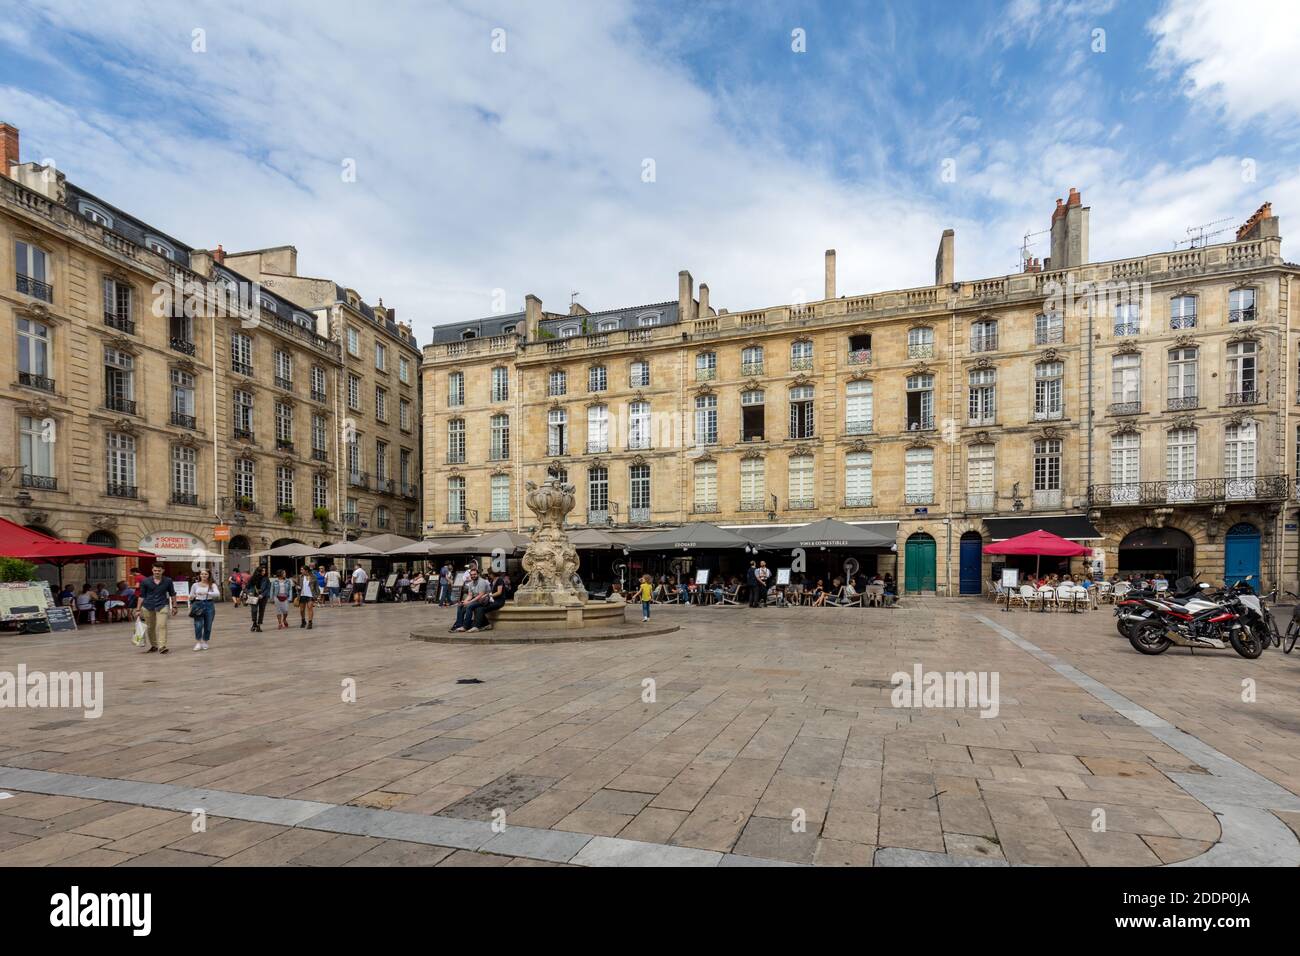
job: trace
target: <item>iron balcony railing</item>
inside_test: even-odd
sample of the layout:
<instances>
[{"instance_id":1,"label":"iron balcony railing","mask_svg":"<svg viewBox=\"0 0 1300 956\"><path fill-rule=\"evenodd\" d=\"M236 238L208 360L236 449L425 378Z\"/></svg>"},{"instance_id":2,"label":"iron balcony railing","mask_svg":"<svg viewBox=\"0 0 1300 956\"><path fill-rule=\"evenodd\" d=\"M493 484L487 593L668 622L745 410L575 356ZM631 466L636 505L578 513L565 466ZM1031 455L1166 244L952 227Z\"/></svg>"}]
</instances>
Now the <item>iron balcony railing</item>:
<instances>
[{"instance_id":1,"label":"iron balcony railing","mask_svg":"<svg viewBox=\"0 0 1300 956\"><path fill-rule=\"evenodd\" d=\"M972 338L970 349L972 353L995 351L998 349L998 338L996 334L987 334L982 337Z\"/></svg>"},{"instance_id":2,"label":"iron balcony railing","mask_svg":"<svg viewBox=\"0 0 1300 956\"><path fill-rule=\"evenodd\" d=\"M493 522L504 522L510 520L510 516L508 511L490 511L489 516L489 520ZM408 525L408 530L413 530L409 527Z\"/></svg>"},{"instance_id":3,"label":"iron balcony railing","mask_svg":"<svg viewBox=\"0 0 1300 956\"><path fill-rule=\"evenodd\" d=\"M52 285L25 275L19 274L17 278L17 291L52 304L53 300L53 292Z\"/></svg>"},{"instance_id":4,"label":"iron balcony railing","mask_svg":"<svg viewBox=\"0 0 1300 956\"><path fill-rule=\"evenodd\" d=\"M866 349L850 350L847 354L847 363L850 365L872 365L872 349Z\"/></svg>"},{"instance_id":5,"label":"iron balcony railing","mask_svg":"<svg viewBox=\"0 0 1300 956\"><path fill-rule=\"evenodd\" d=\"M48 476L23 473L21 477L21 486L25 488L32 488L40 490L57 490L57 478L53 476Z\"/></svg>"},{"instance_id":6,"label":"iron balcony railing","mask_svg":"<svg viewBox=\"0 0 1300 956\"><path fill-rule=\"evenodd\" d=\"M325 403L327 399L326 391L313 389L310 394L311 399L316 402Z\"/></svg>"},{"instance_id":7,"label":"iron balcony railing","mask_svg":"<svg viewBox=\"0 0 1300 956\"><path fill-rule=\"evenodd\" d=\"M312 448L312 460L324 462L328 460L327 450L322 448Z\"/></svg>"},{"instance_id":8,"label":"iron balcony railing","mask_svg":"<svg viewBox=\"0 0 1300 956\"><path fill-rule=\"evenodd\" d=\"M967 493L967 512L994 512L996 505L996 494L992 493Z\"/></svg>"},{"instance_id":9,"label":"iron balcony railing","mask_svg":"<svg viewBox=\"0 0 1300 956\"><path fill-rule=\"evenodd\" d=\"M259 508L255 501L248 497L238 497L234 503L234 510L238 512L249 513L259 513Z\"/></svg>"},{"instance_id":10,"label":"iron balcony railing","mask_svg":"<svg viewBox=\"0 0 1300 956\"><path fill-rule=\"evenodd\" d=\"M1140 414L1142 406L1141 400L1136 401L1118 402L1111 403L1108 410L1110 415L1133 415Z\"/></svg>"},{"instance_id":11,"label":"iron balcony railing","mask_svg":"<svg viewBox=\"0 0 1300 956\"><path fill-rule=\"evenodd\" d=\"M340 515L343 525L355 525L359 523L359 512L344 512Z\"/></svg>"},{"instance_id":12,"label":"iron balcony railing","mask_svg":"<svg viewBox=\"0 0 1300 956\"><path fill-rule=\"evenodd\" d=\"M608 453L609 449L609 444L608 440L588 440L586 443L586 454Z\"/></svg>"},{"instance_id":13,"label":"iron balcony railing","mask_svg":"<svg viewBox=\"0 0 1300 956\"><path fill-rule=\"evenodd\" d=\"M19 371L19 384L23 386L38 389L44 391L51 392L55 392L55 383L53 379L45 376L29 372L23 372Z\"/></svg>"},{"instance_id":14,"label":"iron balcony railing","mask_svg":"<svg viewBox=\"0 0 1300 956\"><path fill-rule=\"evenodd\" d=\"M294 451L294 441L290 438L276 438L276 446L277 450L286 451Z\"/></svg>"},{"instance_id":15,"label":"iron balcony railing","mask_svg":"<svg viewBox=\"0 0 1300 956\"><path fill-rule=\"evenodd\" d=\"M929 430L935 428L933 415L926 415L924 416L909 416L907 420L907 431L916 431Z\"/></svg>"},{"instance_id":16,"label":"iron balcony railing","mask_svg":"<svg viewBox=\"0 0 1300 956\"><path fill-rule=\"evenodd\" d=\"M1195 328L1197 323L1197 318L1195 313L1191 313L1178 316L1172 316L1170 320L1170 328L1174 330Z\"/></svg>"},{"instance_id":17,"label":"iron balcony railing","mask_svg":"<svg viewBox=\"0 0 1300 956\"><path fill-rule=\"evenodd\" d=\"M1255 404L1261 401L1261 394L1259 390L1255 389L1248 389L1229 392L1225 395L1225 405L1230 406L1234 406Z\"/></svg>"},{"instance_id":18,"label":"iron balcony railing","mask_svg":"<svg viewBox=\"0 0 1300 956\"><path fill-rule=\"evenodd\" d=\"M242 362L237 360L232 360L231 367L233 372L247 376L253 376L253 367L251 364Z\"/></svg>"},{"instance_id":19,"label":"iron balcony railing","mask_svg":"<svg viewBox=\"0 0 1300 956\"><path fill-rule=\"evenodd\" d=\"M1061 489L1037 489L1032 492L1032 507L1036 510L1053 510L1062 508L1063 497Z\"/></svg>"},{"instance_id":20,"label":"iron balcony railing","mask_svg":"<svg viewBox=\"0 0 1300 956\"><path fill-rule=\"evenodd\" d=\"M252 429L235 426L233 429L233 435L235 439L240 439L249 441L253 441L255 437L254 432Z\"/></svg>"},{"instance_id":21,"label":"iron balcony railing","mask_svg":"<svg viewBox=\"0 0 1300 956\"><path fill-rule=\"evenodd\" d=\"M637 523L645 523L650 521L651 511L650 507L631 507L629 510L629 521Z\"/></svg>"},{"instance_id":22,"label":"iron balcony railing","mask_svg":"<svg viewBox=\"0 0 1300 956\"><path fill-rule=\"evenodd\" d=\"M932 358L934 355L934 345L929 343L923 344L908 344L908 359L917 359Z\"/></svg>"},{"instance_id":23,"label":"iron balcony railing","mask_svg":"<svg viewBox=\"0 0 1300 956\"><path fill-rule=\"evenodd\" d=\"M869 420L858 420L845 423L845 435L859 435L870 434L873 429L873 421Z\"/></svg>"},{"instance_id":24,"label":"iron balcony railing","mask_svg":"<svg viewBox=\"0 0 1300 956\"><path fill-rule=\"evenodd\" d=\"M866 496L858 495L856 496L847 496L844 500L844 507L849 508L856 508L869 507L873 506L873 500L872 496Z\"/></svg>"},{"instance_id":25,"label":"iron balcony railing","mask_svg":"<svg viewBox=\"0 0 1300 956\"><path fill-rule=\"evenodd\" d=\"M186 339L173 336L169 338L170 349L191 356L195 355L195 343Z\"/></svg>"},{"instance_id":26,"label":"iron balcony railing","mask_svg":"<svg viewBox=\"0 0 1300 956\"><path fill-rule=\"evenodd\" d=\"M764 374L764 361L751 361L742 363L742 374L746 376L758 376Z\"/></svg>"},{"instance_id":27,"label":"iron balcony railing","mask_svg":"<svg viewBox=\"0 0 1300 956\"><path fill-rule=\"evenodd\" d=\"M105 325L127 334L135 334L135 323L130 319L112 312L104 312L104 319Z\"/></svg>"},{"instance_id":28,"label":"iron balcony railing","mask_svg":"<svg viewBox=\"0 0 1300 956\"><path fill-rule=\"evenodd\" d=\"M1253 307L1247 309L1229 310L1229 322L1254 321L1256 317L1256 309Z\"/></svg>"},{"instance_id":29,"label":"iron balcony railing","mask_svg":"<svg viewBox=\"0 0 1300 956\"><path fill-rule=\"evenodd\" d=\"M1089 504L1099 507L1131 506L1188 503L1212 503L1232 501L1258 501L1285 500L1290 494L1291 480L1285 475L1199 479L1187 481L1162 481L1093 485L1088 490Z\"/></svg>"},{"instance_id":30,"label":"iron balcony railing","mask_svg":"<svg viewBox=\"0 0 1300 956\"><path fill-rule=\"evenodd\" d=\"M710 367L697 367L695 377L697 381L711 381L717 379L717 372L716 368Z\"/></svg>"},{"instance_id":31,"label":"iron balcony railing","mask_svg":"<svg viewBox=\"0 0 1300 956\"><path fill-rule=\"evenodd\" d=\"M1114 335L1118 337L1133 336L1138 335L1140 331L1139 323L1130 321L1115 321L1113 328Z\"/></svg>"},{"instance_id":32,"label":"iron balcony railing","mask_svg":"<svg viewBox=\"0 0 1300 956\"><path fill-rule=\"evenodd\" d=\"M106 406L109 410L133 415L137 414L137 403L133 400L123 398L109 395L106 399Z\"/></svg>"},{"instance_id":33,"label":"iron balcony railing","mask_svg":"<svg viewBox=\"0 0 1300 956\"><path fill-rule=\"evenodd\" d=\"M1169 398L1167 402L1167 410L1171 411L1186 410L1197 408L1199 403L1197 395L1189 395L1191 396L1173 397Z\"/></svg>"},{"instance_id":34,"label":"iron balcony railing","mask_svg":"<svg viewBox=\"0 0 1300 956\"><path fill-rule=\"evenodd\" d=\"M739 503L738 511L745 512L755 512L767 510L767 499L763 498L756 498L754 499L741 499Z\"/></svg>"},{"instance_id":35,"label":"iron balcony railing","mask_svg":"<svg viewBox=\"0 0 1300 956\"><path fill-rule=\"evenodd\" d=\"M719 512L718 504L715 500L711 502L695 502L692 509L692 513L699 514L714 514Z\"/></svg>"},{"instance_id":36,"label":"iron balcony railing","mask_svg":"<svg viewBox=\"0 0 1300 956\"><path fill-rule=\"evenodd\" d=\"M112 497L134 499L138 497L138 490L137 486L111 482L106 485L106 495Z\"/></svg>"},{"instance_id":37,"label":"iron balcony railing","mask_svg":"<svg viewBox=\"0 0 1300 956\"><path fill-rule=\"evenodd\" d=\"M1064 329L1060 326L1056 327L1036 328L1035 333L1035 344L1046 344L1063 343L1064 339Z\"/></svg>"},{"instance_id":38,"label":"iron balcony railing","mask_svg":"<svg viewBox=\"0 0 1300 956\"><path fill-rule=\"evenodd\" d=\"M815 500L810 498L797 498L795 499L788 499L787 504L787 510L815 510Z\"/></svg>"},{"instance_id":39,"label":"iron balcony railing","mask_svg":"<svg viewBox=\"0 0 1300 956\"><path fill-rule=\"evenodd\" d=\"M293 383L291 379L278 375L274 377L274 382L277 387L283 390L293 392Z\"/></svg>"},{"instance_id":40,"label":"iron balcony railing","mask_svg":"<svg viewBox=\"0 0 1300 956\"><path fill-rule=\"evenodd\" d=\"M365 472L351 472L349 476L349 484L356 487L369 488L369 474Z\"/></svg>"},{"instance_id":41,"label":"iron balcony railing","mask_svg":"<svg viewBox=\"0 0 1300 956\"><path fill-rule=\"evenodd\" d=\"M196 430L196 417L173 411L171 414L171 424L191 430Z\"/></svg>"},{"instance_id":42,"label":"iron balcony railing","mask_svg":"<svg viewBox=\"0 0 1300 956\"><path fill-rule=\"evenodd\" d=\"M191 493L173 492L170 497L170 503L175 505L194 506L198 506L198 498L197 494Z\"/></svg>"},{"instance_id":43,"label":"iron balcony railing","mask_svg":"<svg viewBox=\"0 0 1300 956\"><path fill-rule=\"evenodd\" d=\"M790 365L791 371L804 371L813 369L813 361L812 357L798 357L791 359Z\"/></svg>"}]
</instances>

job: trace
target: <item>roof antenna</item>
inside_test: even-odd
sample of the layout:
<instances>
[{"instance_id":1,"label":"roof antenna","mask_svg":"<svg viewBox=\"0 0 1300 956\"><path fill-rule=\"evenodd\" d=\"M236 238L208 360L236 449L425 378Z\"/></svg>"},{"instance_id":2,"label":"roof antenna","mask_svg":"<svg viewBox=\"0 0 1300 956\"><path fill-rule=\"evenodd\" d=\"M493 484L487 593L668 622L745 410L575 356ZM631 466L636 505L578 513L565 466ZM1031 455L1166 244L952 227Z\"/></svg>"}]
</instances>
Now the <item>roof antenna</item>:
<instances>
[{"instance_id":1,"label":"roof antenna","mask_svg":"<svg viewBox=\"0 0 1300 956\"><path fill-rule=\"evenodd\" d=\"M577 291L572 291L570 298L570 305L573 305L580 293Z\"/></svg>"},{"instance_id":2,"label":"roof antenna","mask_svg":"<svg viewBox=\"0 0 1300 956\"><path fill-rule=\"evenodd\" d=\"M1186 233L1189 238L1174 241L1174 249L1185 244L1190 250L1204 246L1207 240L1222 233L1229 231L1229 227L1220 224L1233 222L1233 218L1229 217L1196 226L1191 226L1186 229ZM1220 226L1222 227L1208 232L1213 226Z\"/></svg>"}]
</instances>

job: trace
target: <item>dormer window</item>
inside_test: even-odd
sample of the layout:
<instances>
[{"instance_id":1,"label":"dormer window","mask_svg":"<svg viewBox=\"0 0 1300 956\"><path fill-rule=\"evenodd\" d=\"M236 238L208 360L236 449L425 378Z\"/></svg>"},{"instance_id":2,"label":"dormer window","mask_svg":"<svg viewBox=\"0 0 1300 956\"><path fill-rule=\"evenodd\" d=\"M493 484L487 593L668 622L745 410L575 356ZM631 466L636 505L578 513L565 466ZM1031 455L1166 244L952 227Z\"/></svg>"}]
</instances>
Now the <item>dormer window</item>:
<instances>
[{"instance_id":1,"label":"dormer window","mask_svg":"<svg viewBox=\"0 0 1300 956\"><path fill-rule=\"evenodd\" d=\"M79 203L79 212L87 219L105 228L111 229L113 226L113 219L111 215L101 207L85 201Z\"/></svg>"},{"instance_id":2,"label":"dormer window","mask_svg":"<svg viewBox=\"0 0 1300 956\"><path fill-rule=\"evenodd\" d=\"M148 249L170 260L175 260L177 256L176 250L167 242L155 236L145 236L145 244Z\"/></svg>"},{"instance_id":3,"label":"dormer window","mask_svg":"<svg viewBox=\"0 0 1300 956\"><path fill-rule=\"evenodd\" d=\"M293 317L295 322L305 328L313 328L314 324L311 318L305 314L299 312L295 312Z\"/></svg>"},{"instance_id":4,"label":"dormer window","mask_svg":"<svg viewBox=\"0 0 1300 956\"><path fill-rule=\"evenodd\" d=\"M514 334L516 330L516 325L510 325L504 327L501 333L507 335Z\"/></svg>"},{"instance_id":5,"label":"dormer window","mask_svg":"<svg viewBox=\"0 0 1300 956\"><path fill-rule=\"evenodd\" d=\"M660 313L650 313L639 316L637 321L639 327L651 327L659 325Z\"/></svg>"},{"instance_id":6,"label":"dormer window","mask_svg":"<svg viewBox=\"0 0 1300 956\"><path fill-rule=\"evenodd\" d=\"M266 296L261 296L259 299L260 308L271 313L276 313L275 301Z\"/></svg>"},{"instance_id":7,"label":"dormer window","mask_svg":"<svg viewBox=\"0 0 1300 956\"><path fill-rule=\"evenodd\" d=\"M477 338L475 330L464 330L461 335L462 340L470 340Z\"/></svg>"},{"instance_id":8,"label":"dormer window","mask_svg":"<svg viewBox=\"0 0 1300 956\"><path fill-rule=\"evenodd\" d=\"M606 320L599 323L598 330L600 332L608 332L617 330L618 326L617 320Z\"/></svg>"},{"instance_id":9,"label":"dormer window","mask_svg":"<svg viewBox=\"0 0 1300 956\"><path fill-rule=\"evenodd\" d=\"M560 332L561 337L567 338L576 336L580 330L578 326L574 325L561 327Z\"/></svg>"}]
</instances>

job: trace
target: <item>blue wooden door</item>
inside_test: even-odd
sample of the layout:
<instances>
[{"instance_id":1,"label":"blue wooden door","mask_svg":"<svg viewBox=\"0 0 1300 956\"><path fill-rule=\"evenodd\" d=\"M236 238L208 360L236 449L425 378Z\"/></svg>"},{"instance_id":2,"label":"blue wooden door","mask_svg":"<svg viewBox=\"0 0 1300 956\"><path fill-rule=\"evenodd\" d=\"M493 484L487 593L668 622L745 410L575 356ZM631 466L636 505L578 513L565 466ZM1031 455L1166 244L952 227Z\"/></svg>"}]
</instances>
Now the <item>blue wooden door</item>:
<instances>
[{"instance_id":1,"label":"blue wooden door","mask_svg":"<svg viewBox=\"0 0 1300 956\"><path fill-rule=\"evenodd\" d=\"M1253 576L1251 584L1259 591L1260 559L1260 533L1252 524L1242 523L1232 526L1225 537L1225 558L1224 581L1226 585L1233 585L1249 576Z\"/></svg>"},{"instance_id":2,"label":"blue wooden door","mask_svg":"<svg viewBox=\"0 0 1300 956\"><path fill-rule=\"evenodd\" d=\"M979 595L982 591L982 540L978 533L967 533L960 539L960 566L959 593L963 595Z\"/></svg>"}]
</instances>

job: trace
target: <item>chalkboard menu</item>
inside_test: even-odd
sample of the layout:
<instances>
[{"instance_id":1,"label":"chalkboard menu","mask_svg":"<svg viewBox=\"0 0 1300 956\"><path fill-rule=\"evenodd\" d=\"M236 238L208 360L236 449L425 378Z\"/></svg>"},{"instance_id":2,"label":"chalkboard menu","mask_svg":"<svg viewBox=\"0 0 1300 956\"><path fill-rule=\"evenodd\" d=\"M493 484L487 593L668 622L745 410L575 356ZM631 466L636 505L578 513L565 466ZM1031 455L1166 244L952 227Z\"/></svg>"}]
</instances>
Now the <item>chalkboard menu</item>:
<instances>
[{"instance_id":1,"label":"chalkboard menu","mask_svg":"<svg viewBox=\"0 0 1300 956\"><path fill-rule=\"evenodd\" d=\"M371 580L367 586L364 600L371 602L377 601L379 597L380 582L376 580Z\"/></svg>"},{"instance_id":2,"label":"chalkboard menu","mask_svg":"<svg viewBox=\"0 0 1300 956\"><path fill-rule=\"evenodd\" d=\"M50 631L77 631L77 624L72 608L64 606L56 606L46 609L46 616Z\"/></svg>"}]
</instances>

